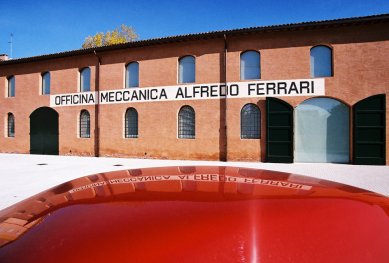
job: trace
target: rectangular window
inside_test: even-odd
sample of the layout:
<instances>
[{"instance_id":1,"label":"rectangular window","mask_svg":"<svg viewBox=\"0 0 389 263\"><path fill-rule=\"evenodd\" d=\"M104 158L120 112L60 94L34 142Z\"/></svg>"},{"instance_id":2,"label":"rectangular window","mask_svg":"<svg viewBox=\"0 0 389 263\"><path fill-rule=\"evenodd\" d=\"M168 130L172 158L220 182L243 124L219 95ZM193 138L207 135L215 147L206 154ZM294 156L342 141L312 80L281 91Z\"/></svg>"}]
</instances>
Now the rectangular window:
<instances>
[{"instance_id":1,"label":"rectangular window","mask_svg":"<svg viewBox=\"0 0 389 263\"><path fill-rule=\"evenodd\" d=\"M42 74L42 95L49 95L50 93L50 73L48 72Z\"/></svg>"},{"instance_id":2,"label":"rectangular window","mask_svg":"<svg viewBox=\"0 0 389 263\"><path fill-rule=\"evenodd\" d=\"M89 92L90 90L90 79L91 75L90 68L85 68L80 71L80 91L83 92Z\"/></svg>"},{"instance_id":3,"label":"rectangular window","mask_svg":"<svg viewBox=\"0 0 389 263\"><path fill-rule=\"evenodd\" d=\"M8 82L8 97L15 97L15 77L13 76L11 76L7 78Z\"/></svg>"},{"instance_id":4,"label":"rectangular window","mask_svg":"<svg viewBox=\"0 0 389 263\"><path fill-rule=\"evenodd\" d=\"M139 85L139 64L136 62L132 62L126 66L126 88L134 87L138 87Z\"/></svg>"},{"instance_id":5,"label":"rectangular window","mask_svg":"<svg viewBox=\"0 0 389 263\"><path fill-rule=\"evenodd\" d=\"M179 73L178 75L179 79L179 83L194 83L195 81L195 58L192 56L186 56L179 59Z\"/></svg>"},{"instance_id":6,"label":"rectangular window","mask_svg":"<svg viewBox=\"0 0 389 263\"><path fill-rule=\"evenodd\" d=\"M332 49L326 46L316 46L312 48L311 47L310 53L311 73L311 77L329 77L333 76L332 67Z\"/></svg>"}]
</instances>

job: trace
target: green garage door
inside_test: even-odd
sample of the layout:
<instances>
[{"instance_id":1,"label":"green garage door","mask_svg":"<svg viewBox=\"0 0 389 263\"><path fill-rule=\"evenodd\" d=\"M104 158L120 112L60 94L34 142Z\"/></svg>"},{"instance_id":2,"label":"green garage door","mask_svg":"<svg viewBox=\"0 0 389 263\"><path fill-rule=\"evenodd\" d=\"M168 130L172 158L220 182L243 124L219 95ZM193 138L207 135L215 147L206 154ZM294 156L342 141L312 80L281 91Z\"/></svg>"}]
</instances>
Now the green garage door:
<instances>
[{"instance_id":1,"label":"green garage door","mask_svg":"<svg viewBox=\"0 0 389 263\"><path fill-rule=\"evenodd\" d=\"M385 165L385 146L386 142L385 135L385 123L386 119L385 110L385 94L372 96L360 101L353 106L354 120L354 131L353 154L354 164L383 165Z\"/></svg>"},{"instance_id":2,"label":"green garage door","mask_svg":"<svg viewBox=\"0 0 389 263\"><path fill-rule=\"evenodd\" d=\"M267 98L266 101L267 116L266 121L267 126L266 145L266 162L283 163L293 163L293 107L287 103L279 99L273 98Z\"/></svg>"},{"instance_id":3,"label":"green garage door","mask_svg":"<svg viewBox=\"0 0 389 263\"><path fill-rule=\"evenodd\" d=\"M58 118L58 113L54 110L45 106L34 111L30 116L30 154L37 154L58 155L59 151Z\"/></svg>"}]
</instances>

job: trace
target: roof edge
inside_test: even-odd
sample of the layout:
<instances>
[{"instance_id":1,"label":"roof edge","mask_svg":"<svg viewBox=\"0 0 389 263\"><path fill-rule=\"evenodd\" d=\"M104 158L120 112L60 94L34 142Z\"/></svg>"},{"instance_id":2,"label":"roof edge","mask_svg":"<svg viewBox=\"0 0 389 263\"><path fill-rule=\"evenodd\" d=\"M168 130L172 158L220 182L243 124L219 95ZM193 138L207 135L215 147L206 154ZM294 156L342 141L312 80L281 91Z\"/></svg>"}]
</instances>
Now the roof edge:
<instances>
[{"instance_id":1,"label":"roof edge","mask_svg":"<svg viewBox=\"0 0 389 263\"><path fill-rule=\"evenodd\" d=\"M0 61L0 66L4 65L24 63L59 58L88 54L92 54L96 52L118 50L128 48L148 46L155 45L178 42L196 40L215 38L221 38L225 35L230 35L250 34L280 31L288 31L312 29L317 29L327 27L347 26L354 25L376 23L389 22L389 13L368 16L344 18L329 20L314 21L275 25L243 28L238 29L214 31L190 34L148 39L106 46L91 48L73 50L49 54L45 54L36 56Z\"/></svg>"}]
</instances>

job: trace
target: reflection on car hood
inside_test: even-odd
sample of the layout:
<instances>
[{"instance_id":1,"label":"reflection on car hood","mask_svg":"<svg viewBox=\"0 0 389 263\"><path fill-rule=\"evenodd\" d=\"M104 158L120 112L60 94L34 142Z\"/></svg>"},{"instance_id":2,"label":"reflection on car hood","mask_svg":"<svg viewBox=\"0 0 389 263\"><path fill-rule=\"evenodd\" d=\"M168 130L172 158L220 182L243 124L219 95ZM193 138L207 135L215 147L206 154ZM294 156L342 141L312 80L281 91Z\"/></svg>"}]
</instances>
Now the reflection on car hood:
<instances>
[{"instance_id":1,"label":"reflection on car hood","mask_svg":"<svg viewBox=\"0 0 389 263\"><path fill-rule=\"evenodd\" d=\"M186 166L127 170L91 175L67 182L23 201L0 212L0 262L173 262L319 262L389 262L389 203L388 198L360 189L333 182L280 172L230 167L192 167Z\"/></svg>"}]
</instances>

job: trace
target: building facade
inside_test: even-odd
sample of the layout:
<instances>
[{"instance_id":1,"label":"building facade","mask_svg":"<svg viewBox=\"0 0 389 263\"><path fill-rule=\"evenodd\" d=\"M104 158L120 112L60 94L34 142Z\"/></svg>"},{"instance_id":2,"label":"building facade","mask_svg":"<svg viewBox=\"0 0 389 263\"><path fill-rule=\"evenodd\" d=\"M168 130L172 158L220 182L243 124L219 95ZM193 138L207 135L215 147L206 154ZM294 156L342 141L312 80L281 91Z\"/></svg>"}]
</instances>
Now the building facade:
<instances>
[{"instance_id":1,"label":"building facade","mask_svg":"<svg viewBox=\"0 0 389 263\"><path fill-rule=\"evenodd\" d=\"M214 160L239 160L269 162L324 162L385 165L389 163L389 36L389 15L374 16L222 31L139 41L123 44L10 60L0 55L0 115L3 119L0 123L0 152L145 158Z\"/></svg>"}]
</instances>

